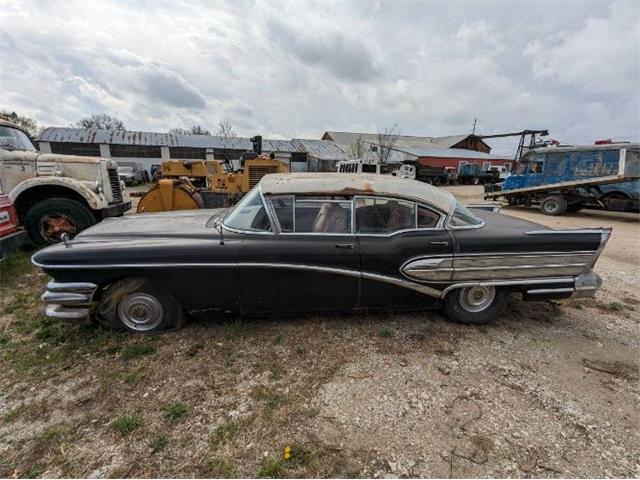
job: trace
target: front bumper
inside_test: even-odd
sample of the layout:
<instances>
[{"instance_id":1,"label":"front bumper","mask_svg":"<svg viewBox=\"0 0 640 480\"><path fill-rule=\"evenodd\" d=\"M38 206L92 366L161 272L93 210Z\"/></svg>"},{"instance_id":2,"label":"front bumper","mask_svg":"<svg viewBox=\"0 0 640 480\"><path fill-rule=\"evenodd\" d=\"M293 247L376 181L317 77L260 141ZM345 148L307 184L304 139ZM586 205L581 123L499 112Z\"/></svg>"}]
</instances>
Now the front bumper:
<instances>
[{"instance_id":1,"label":"front bumper","mask_svg":"<svg viewBox=\"0 0 640 480\"><path fill-rule=\"evenodd\" d=\"M131 201L127 201L129 202L124 202L109 206L105 208L100 210L103 219L104 218L111 217L120 216L130 210L132 205Z\"/></svg>"},{"instance_id":2,"label":"front bumper","mask_svg":"<svg viewBox=\"0 0 640 480\"><path fill-rule=\"evenodd\" d=\"M97 286L92 283L86 283L82 282L74 283L58 283L53 281L48 283L47 289L41 298L45 305L45 315L49 317L64 320L78 320L88 317L90 312L90 305Z\"/></svg>"}]
</instances>

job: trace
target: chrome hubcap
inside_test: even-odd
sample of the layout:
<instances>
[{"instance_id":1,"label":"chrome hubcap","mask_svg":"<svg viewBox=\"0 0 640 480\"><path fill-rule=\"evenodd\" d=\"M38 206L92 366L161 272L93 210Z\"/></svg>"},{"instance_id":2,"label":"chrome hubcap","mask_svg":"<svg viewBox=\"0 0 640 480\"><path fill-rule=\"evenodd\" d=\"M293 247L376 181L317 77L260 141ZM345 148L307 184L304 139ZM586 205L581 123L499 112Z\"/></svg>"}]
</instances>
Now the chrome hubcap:
<instances>
[{"instance_id":1,"label":"chrome hubcap","mask_svg":"<svg viewBox=\"0 0 640 480\"><path fill-rule=\"evenodd\" d=\"M465 310L471 312L480 312L488 308L492 303L495 297L495 287L475 286L471 287L462 288L459 293L459 299L461 307Z\"/></svg>"},{"instance_id":2,"label":"chrome hubcap","mask_svg":"<svg viewBox=\"0 0 640 480\"><path fill-rule=\"evenodd\" d=\"M547 211L552 212L553 212L557 211L559 206L557 202L553 200L550 200L546 202L545 206Z\"/></svg>"},{"instance_id":3,"label":"chrome hubcap","mask_svg":"<svg viewBox=\"0 0 640 480\"><path fill-rule=\"evenodd\" d=\"M161 323L164 315L164 310L162 305L157 298L149 294L136 292L128 295L119 302L117 309L118 315L122 323L129 328L136 331L148 331L153 329Z\"/></svg>"}]
</instances>

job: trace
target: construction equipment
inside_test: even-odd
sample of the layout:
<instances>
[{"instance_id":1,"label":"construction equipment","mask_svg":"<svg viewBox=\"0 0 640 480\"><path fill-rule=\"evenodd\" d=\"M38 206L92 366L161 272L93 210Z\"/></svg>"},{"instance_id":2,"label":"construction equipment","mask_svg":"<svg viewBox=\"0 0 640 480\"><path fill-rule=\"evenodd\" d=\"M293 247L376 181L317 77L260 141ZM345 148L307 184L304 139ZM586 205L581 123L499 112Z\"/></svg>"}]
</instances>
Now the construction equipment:
<instances>
[{"instance_id":1,"label":"construction equipment","mask_svg":"<svg viewBox=\"0 0 640 480\"><path fill-rule=\"evenodd\" d=\"M162 178L141 198L137 208L137 213L226 207L233 205L257 184L264 175L271 173L281 173L290 171L287 164L270 156L262 155L262 138L257 136L252 138L253 150L242 155L239 168L235 168L231 160L167 161L162 163L161 168Z\"/></svg>"}]
</instances>

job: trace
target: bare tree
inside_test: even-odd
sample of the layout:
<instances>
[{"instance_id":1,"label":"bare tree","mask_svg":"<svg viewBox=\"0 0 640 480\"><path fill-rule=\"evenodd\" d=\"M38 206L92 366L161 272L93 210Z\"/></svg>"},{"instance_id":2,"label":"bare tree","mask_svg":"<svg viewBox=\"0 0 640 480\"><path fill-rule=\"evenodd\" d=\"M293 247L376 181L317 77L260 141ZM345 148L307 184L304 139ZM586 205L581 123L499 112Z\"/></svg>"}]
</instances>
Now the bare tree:
<instances>
[{"instance_id":1,"label":"bare tree","mask_svg":"<svg viewBox=\"0 0 640 480\"><path fill-rule=\"evenodd\" d=\"M363 159L365 155L367 147L360 134L354 141L353 141L349 147L349 152L348 152L350 156L356 159Z\"/></svg>"},{"instance_id":2,"label":"bare tree","mask_svg":"<svg viewBox=\"0 0 640 480\"><path fill-rule=\"evenodd\" d=\"M99 129L116 131L119 130L126 130L124 123L119 119L107 114L95 114L77 121L74 125L79 128L90 129Z\"/></svg>"},{"instance_id":3,"label":"bare tree","mask_svg":"<svg viewBox=\"0 0 640 480\"><path fill-rule=\"evenodd\" d=\"M180 128L173 128L168 131L169 134L180 135L212 135L209 131L197 124L192 126L192 127L188 129Z\"/></svg>"},{"instance_id":4,"label":"bare tree","mask_svg":"<svg viewBox=\"0 0 640 480\"><path fill-rule=\"evenodd\" d=\"M26 130L29 135L34 139L38 137L41 132L42 132L43 128L39 126L36 120L30 117L18 114L15 111L13 112L3 109L0 112L0 117L6 118L11 122Z\"/></svg>"},{"instance_id":5,"label":"bare tree","mask_svg":"<svg viewBox=\"0 0 640 480\"><path fill-rule=\"evenodd\" d=\"M229 120L224 119L218 122L218 128L217 135L225 139L238 137L232 126Z\"/></svg>"},{"instance_id":6,"label":"bare tree","mask_svg":"<svg viewBox=\"0 0 640 480\"><path fill-rule=\"evenodd\" d=\"M377 156L380 164L386 163L391 155L391 151L395 145L400 135L399 129L397 124L393 124L391 127L387 127L379 131L377 138L378 148Z\"/></svg>"}]
</instances>

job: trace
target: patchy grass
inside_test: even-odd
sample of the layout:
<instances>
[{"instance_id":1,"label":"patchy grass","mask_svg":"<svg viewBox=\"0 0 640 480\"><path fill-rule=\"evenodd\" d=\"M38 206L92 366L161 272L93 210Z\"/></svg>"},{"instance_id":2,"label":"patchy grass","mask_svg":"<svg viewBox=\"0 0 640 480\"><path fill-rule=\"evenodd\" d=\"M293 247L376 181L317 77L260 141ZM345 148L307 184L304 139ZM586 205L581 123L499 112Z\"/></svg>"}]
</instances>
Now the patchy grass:
<instances>
[{"instance_id":1,"label":"patchy grass","mask_svg":"<svg viewBox=\"0 0 640 480\"><path fill-rule=\"evenodd\" d=\"M156 349L153 345L146 343L144 344L135 344L126 346L122 351L122 358L125 360L131 360L137 358L155 353Z\"/></svg>"},{"instance_id":2,"label":"patchy grass","mask_svg":"<svg viewBox=\"0 0 640 480\"><path fill-rule=\"evenodd\" d=\"M284 459L278 459L271 457L267 457L262 463L261 467L256 474L256 477L261 478L281 478L284 476L284 472L286 464Z\"/></svg>"},{"instance_id":3,"label":"patchy grass","mask_svg":"<svg viewBox=\"0 0 640 480\"><path fill-rule=\"evenodd\" d=\"M263 385L258 385L251 391L251 397L263 403L265 414L270 415L272 414L274 410L286 403L286 397Z\"/></svg>"},{"instance_id":4,"label":"patchy grass","mask_svg":"<svg viewBox=\"0 0 640 480\"><path fill-rule=\"evenodd\" d=\"M45 467L40 464L35 464L30 467L25 473L24 478L32 479L36 478L40 476L44 473L45 469Z\"/></svg>"},{"instance_id":5,"label":"patchy grass","mask_svg":"<svg viewBox=\"0 0 640 480\"><path fill-rule=\"evenodd\" d=\"M112 428L113 428L124 437L128 435L139 428L143 426L143 420L141 416L137 414L127 414L122 416L115 419L111 424Z\"/></svg>"},{"instance_id":6,"label":"patchy grass","mask_svg":"<svg viewBox=\"0 0 640 480\"><path fill-rule=\"evenodd\" d=\"M600 305L603 310L611 312L620 312L624 310L626 308L625 305L619 302L615 301L611 302L605 303L603 303Z\"/></svg>"},{"instance_id":7,"label":"patchy grass","mask_svg":"<svg viewBox=\"0 0 640 480\"><path fill-rule=\"evenodd\" d=\"M22 404L20 405L4 415L2 419L3 423L8 423L12 422L18 418L26 409L26 405Z\"/></svg>"},{"instance_id":8,"label":"patchy grass","mask_svg":"<svg viewBox=\"0 0 640 480\"><path fill-rule=\"evenodd\" d=\"M167 404L164 408L164 417L166 421L172 422L176 422L187 415L188 412L187 405L181 402L175 402Z\"/></svg>"},{"instance_id":9,"label":"patchy grass","mask_svg":"<svg viewBox=\"0 0 640 480\"><path fill-rule=\"evenodd\" d=\"M224 329L226 336L233 338L240 338L246 336L248 332L248 327L246 323L239 319L234 321L225 323L224 325Z\"/></svg>"},{"instance_id":10,"label":"patchy grass","mask_svg":"<svg viewBox=\"0 0 640 480\"><path fill-rule=\"evenodd\" d=\"M213 458L207 461L205 471L205 475L210 478L231 478L235 477L235 468L234 466L219 458Z\"/></svg>"},{"instance_id":11,"label":"patchy grass","mask_svg":"<svg viewBox=\"0 0 640 480\"><path fill-rule=\"evenodd\" d=\"M186 354L191 357L195 357L204 347L203 343L197 342L199 343L194 343L187 349Z\"/></svg>"},{"instance_id":12,"label":"patchy grass","mask_svg":"<svg viewBox=\"0 0 640 480\"><path fill-rule=\"evenodd\" d=\"M390 330L386 329L382 329L378 331L378 336L384 338L390 338L393 336L393 332Z\"/></svg>"},{"instance_id":13,"label":"patchy grass","mask_svg":"<svg viewBox=\"0 0 640 480\"><path fill-rule=\"evenodd\" d=\"M19 251L0 260L0 294L5 289L12 288L28 274L36 271L35 267L31 264L30 260L31 252L23 251Z\"/></svg>"},{"instance_id":14,"label":"patchy grass","mask_svg":"<svg viewBox=\"0 0 640 480\"><path fill-rule=\"evenodd\" d=\"M224 443L232 440L240 428L242 423L238 420L234 420L224 424L217 427L215 431L211 436L211 443L215 445Z\"/></svg>"},{"instance_id":15,"label":"patchy grass","mask_svg":"<svg viewBox=\"0 0 640 480\"><path fill-rule=\"evenodd\" d=\"M152 450L152 454L154 454L164 449L168 444L169 443L167 437L164 435L158 435L158 436L154 438L150 444L150 446Z\"/></svg>"}]
</instances>

